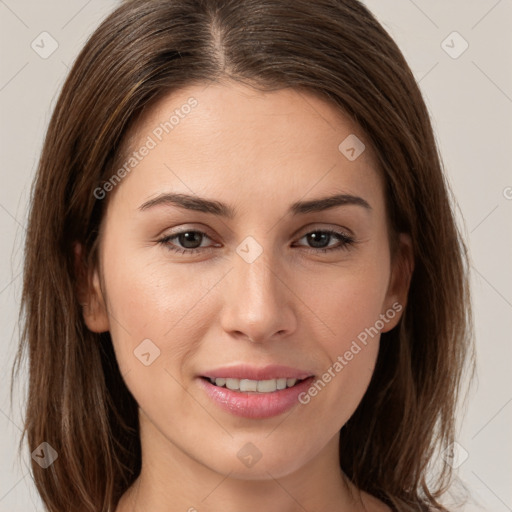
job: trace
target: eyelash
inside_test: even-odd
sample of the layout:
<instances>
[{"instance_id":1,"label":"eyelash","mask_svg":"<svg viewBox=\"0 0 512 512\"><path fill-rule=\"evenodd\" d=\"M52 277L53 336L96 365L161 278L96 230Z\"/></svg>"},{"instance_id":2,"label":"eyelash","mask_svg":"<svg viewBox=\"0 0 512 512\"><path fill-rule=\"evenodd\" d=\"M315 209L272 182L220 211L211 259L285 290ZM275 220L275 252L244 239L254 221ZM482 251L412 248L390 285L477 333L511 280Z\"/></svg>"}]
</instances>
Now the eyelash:
<instances>
[{"instance_id":1,"label":"eyelash","mask_svg":"<svg viewBox=\"0 0 512 512\"><path fill-rule=\"evenodd\" d=\"M318 252L325 253L333 251L348 250L356 243L354 239L344 233L333 230L325 229L320 229L316 230L313 230L303 235L300 239L301 239L312 233L319 233L326 234L337 237L340 241L342 245L328 248L322 248L304 247L309 252ZM188 229L162 238L157 241L169 250L176 253L191 255L203 251L213 250L213 247L188 249L186 248L179 248L169 243L172 240L185 233L197 233L205 237L210 238L207 234L199 230Z\"/></svg>"}]
</instances>

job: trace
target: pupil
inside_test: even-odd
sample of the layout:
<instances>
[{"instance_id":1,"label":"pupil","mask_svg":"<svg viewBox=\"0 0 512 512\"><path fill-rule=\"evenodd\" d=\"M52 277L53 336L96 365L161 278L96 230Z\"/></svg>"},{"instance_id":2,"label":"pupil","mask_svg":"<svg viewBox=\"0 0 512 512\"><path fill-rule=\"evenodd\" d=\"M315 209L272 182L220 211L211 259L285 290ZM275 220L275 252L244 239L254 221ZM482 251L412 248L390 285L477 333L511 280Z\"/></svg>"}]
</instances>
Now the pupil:
<instances>
[{"instance_id":1,"label":"pupil","mask_svg":"<svg viewBox=\"0 0 512 512\"><path fill-rule=\"evenodd\" d=\"M312 243L313 247L324 247L329 244L328 243L328 238L330 237L330 233L314 232L308 235L308 242ZM322 239L322 241L319 240Z\"/></svg>"},{"instance_id":2,"label":"pupil","mask_svg":"<svg viewBox=\"0 0 512 512\"><path fill-rule=\"evenodd\" d=\"M192 249L197 247L200 246L201 240L201 234L197 232L184 232L186 233L181 233L179 236L179 240L183 247ZM192 243L192 246L189 246L190 243ZM195 243L199 245L195 246L194 245Z\"/></svg>"}]
</instances>

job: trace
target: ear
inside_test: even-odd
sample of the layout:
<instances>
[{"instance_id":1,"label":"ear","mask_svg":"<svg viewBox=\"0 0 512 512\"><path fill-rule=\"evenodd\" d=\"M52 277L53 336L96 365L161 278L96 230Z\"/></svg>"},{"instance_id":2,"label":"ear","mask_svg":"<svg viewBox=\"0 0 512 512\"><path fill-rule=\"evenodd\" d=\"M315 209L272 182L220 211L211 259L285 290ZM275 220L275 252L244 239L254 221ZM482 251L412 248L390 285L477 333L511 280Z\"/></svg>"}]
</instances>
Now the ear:
<instances>
[{"instance_id":1,"label":"ear","mask_svg":"<svg viewBox=\"0 0 512 512\"><path fill-rule=\"evenodd\" d=\"M103 293L101 289L98 268L88 269L83 258L83 246L79 243L75 241L74 248L74 255L75 271L77 279L77 289L76 291L79 303L82 307L83 317L86 325L92 331L98 333L109 331L110 327Z\"/></svg>"},{"instance_id":2,"label":"ear","mask_svg":"<svg viewBox=\"0 0 512 512\"><path fill-rule=\"evenodd\" d=\"M388 288L383 306L382 314L388 316L389 320L385 325L381 332L387 332L393 329L398 323L406 306L408 294L414 266L414 252L411 237L405 233L400 233L397 240L398 246L391 264L391 273ZM392 310L394 313L392 319L390 313Z\"/></svg>"}]
</instances>

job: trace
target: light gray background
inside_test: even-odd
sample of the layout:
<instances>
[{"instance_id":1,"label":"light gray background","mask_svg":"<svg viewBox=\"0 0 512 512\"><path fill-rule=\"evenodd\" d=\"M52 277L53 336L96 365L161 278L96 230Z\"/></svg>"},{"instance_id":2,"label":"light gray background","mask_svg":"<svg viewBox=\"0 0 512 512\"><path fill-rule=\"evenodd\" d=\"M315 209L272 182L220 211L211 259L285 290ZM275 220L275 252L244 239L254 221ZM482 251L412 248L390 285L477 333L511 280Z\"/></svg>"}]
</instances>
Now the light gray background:
<instances>
[{"instance_id":1,"label":"light gray background","mask_svg":"<svg viewBox=\"0 0 512 512\"><path fill-rule=\"evenodd\" d=\"M463 510L501 512L512 511L512 389L510 376L512 313L512 155L512 0L365 0L367 4L398 43L418 80L430 110L446 171L458 204L459 221L466 234L471 250L478 365L478 380L470 393L466 415L462 416L456 458L460 477L473 497ZM0 189L0 294L1 348L0 373L0 511L43 510L28 471L30 456L27 448L21 461L16 460L16 448L20 432L23 382L10 410L8 394L10 370L18 338L16 322L22 281L21 268L29 188L34 175L47 123L68 69L87 38L107 13L118 4L112 0L0 0L1 51L0 88L1 128L0 139L1 170ZM46 30L58 43L56 51L45 60L30 47L34 40L42 46L39 35ZM456 30L469 45L468 50L453 59L443 47L456 56L465 43L456 35L447 37ZM51 48L46 38L45 49Z\"/></svg>"}]
</instances>

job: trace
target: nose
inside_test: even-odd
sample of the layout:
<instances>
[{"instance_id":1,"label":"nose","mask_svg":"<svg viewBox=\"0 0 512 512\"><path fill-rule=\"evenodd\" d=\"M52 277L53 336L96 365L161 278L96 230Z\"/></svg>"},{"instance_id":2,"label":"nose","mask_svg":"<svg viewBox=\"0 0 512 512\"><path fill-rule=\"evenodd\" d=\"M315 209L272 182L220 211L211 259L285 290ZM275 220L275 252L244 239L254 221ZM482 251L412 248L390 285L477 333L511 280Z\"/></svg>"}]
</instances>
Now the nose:
<instances>
[{"instance_id":1,"label":"nose","mask_svg":"<svg viewBox=\"0 0 512 512\"><path fill-rule=\"evenodd\" d=\"M264 250L252 263L235 253L233 260L234 268L229 272L221 315L221 324L224 330L233 336L242 339L247 339L256 343L262 343L291 335L295 331L297 324L297 317L295 308L297 304L297 299L293 293L289 275L284 272L283 265L278 263L270 254L271 250Z\"/></svg>"}]
</instances>

